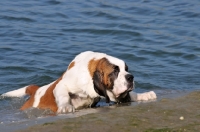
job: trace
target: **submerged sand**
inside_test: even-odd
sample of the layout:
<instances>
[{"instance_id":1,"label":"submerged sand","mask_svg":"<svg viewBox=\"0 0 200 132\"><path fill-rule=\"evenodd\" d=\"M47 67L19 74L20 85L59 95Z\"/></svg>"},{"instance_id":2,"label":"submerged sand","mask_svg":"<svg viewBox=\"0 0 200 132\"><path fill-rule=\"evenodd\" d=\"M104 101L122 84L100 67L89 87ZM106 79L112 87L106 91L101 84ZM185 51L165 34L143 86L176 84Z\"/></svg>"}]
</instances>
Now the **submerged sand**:
<instances>
[{"instance_id":1,"label":"submerged sand","mask_svg":"<svg viewBox=\"0 0 200 132\"><path fill-rule=\"evenodd\" d=\"M61 119L56 121L33 126L27 129L18 131L19 132L78 132L82 131L93 132L125 132L185 132L183 131L192 132L196 132L200 130L200 91L196 91L184 96L177 98L164 98L158 101L145 103L141 103L136 105L132 105L128 104L121 106L113 106L105 108L97 108L101 112L81 116L75 118Z\"/></svg>"}]
</instances>

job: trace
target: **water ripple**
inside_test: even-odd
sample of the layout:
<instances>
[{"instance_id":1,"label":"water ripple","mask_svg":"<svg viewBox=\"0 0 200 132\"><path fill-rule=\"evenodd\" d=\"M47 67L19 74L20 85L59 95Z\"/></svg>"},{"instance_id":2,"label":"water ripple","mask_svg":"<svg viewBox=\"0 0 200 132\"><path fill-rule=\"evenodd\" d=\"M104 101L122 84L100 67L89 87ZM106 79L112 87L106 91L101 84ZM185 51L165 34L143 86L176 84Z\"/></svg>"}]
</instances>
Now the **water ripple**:
<instances>
[{"instance_id":1,"label":"water ripple","mask_svg":"<svg viewBox=\"0 0 200 132\"><path fill-rule=\"evenodd\" d=\"M0 18L3 19L10 21L19 21L30 22L34 22L36 21L30 18L25 17L21 17L7 16L1 16Z\"/></svg>"}]
</instances>

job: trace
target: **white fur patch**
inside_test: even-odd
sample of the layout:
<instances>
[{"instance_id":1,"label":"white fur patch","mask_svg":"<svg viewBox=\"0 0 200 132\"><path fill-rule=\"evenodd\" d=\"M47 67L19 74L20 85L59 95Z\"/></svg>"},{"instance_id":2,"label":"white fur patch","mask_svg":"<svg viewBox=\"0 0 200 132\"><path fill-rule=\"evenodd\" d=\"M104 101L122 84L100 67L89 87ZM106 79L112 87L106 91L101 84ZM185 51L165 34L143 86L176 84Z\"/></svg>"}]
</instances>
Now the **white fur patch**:
<instances>
[{"instance_id":1,"label":"white fur patch","mask_svg":"<svg viewBox=\"0 0 200 132\"><path fill-rule=\"evenodd\" d=\"M26 88L29 86L25 86L25 87L15 90L2 94L1 96L6 97L22 97L26 95Z\"/></svg>"},{"instance_id":2,"label":"white fur patch","mask_svg":"<svg viewBox=\"0 0 200 132\"><path fill-rule=\"evenodd\" d=\"M137 94L137 100L140 101L146 101L156 99L157 97L154 91L149 91L151 92L148 92Z\"/></svg>"},{"instance_id":3,"label":"white fur patch","mask_svg":"<svg viewBox=\"0 0 200 132\"><path fill-rule=\"evenodd\" d=\"M44 96L44 95L49 87L51 86L49 85L52 85L55 81L47 85L40 87L36 92L34 99L33 107L37 107L39 105L41 97Z\"/></svg>"},{"instance_id":4,"label":"white fur patch","mask_svg":"<svg viewBox=\"0 0 200 132\"><path fill-rule=\"evenodd\" d=\"M128 87L127 88L128 83L126 79L125 78L125 74L126 76L127 72L123 71L119 73L118 77L114 82L114 84L113 91L116 97L117 97L122 93L126 91Z\"/></svg>"}]
</instances>

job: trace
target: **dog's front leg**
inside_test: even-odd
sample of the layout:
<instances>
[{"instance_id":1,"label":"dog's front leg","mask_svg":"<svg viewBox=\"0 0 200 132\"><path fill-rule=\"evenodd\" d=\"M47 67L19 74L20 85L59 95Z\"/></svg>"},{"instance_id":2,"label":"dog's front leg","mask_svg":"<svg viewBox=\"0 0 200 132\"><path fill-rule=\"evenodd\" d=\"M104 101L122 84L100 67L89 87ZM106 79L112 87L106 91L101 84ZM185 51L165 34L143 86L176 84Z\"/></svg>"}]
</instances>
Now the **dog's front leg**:
<instances>
[{"instance_id":1,"label":"dog's front leg","mask_svg":"<svg viewBox=\"0 0 200 132\"><path fill-rule=\"evenodd\" d=\"M131 100L132 101L144 101L153 100L157 98L156 93L153 91L141 93L136 93L132 91L130 92L129 93Z\"/></svg>"},{"instance_id":2,"label":"dog's front leg","mask_svg":"<svg viewBox=\"0 0 200 132\"><path fill-rule=\"evenodd\" d=\"M69 95L69 92L66 85L64 83L60 82L60 84L59 82L53 92L55 97L55 100L57 104L58 109L57 112L58 114L63 113L71 112L75 112L75 108L74 107L71 103L71 99Z\"/></svg>"}]
</instances>

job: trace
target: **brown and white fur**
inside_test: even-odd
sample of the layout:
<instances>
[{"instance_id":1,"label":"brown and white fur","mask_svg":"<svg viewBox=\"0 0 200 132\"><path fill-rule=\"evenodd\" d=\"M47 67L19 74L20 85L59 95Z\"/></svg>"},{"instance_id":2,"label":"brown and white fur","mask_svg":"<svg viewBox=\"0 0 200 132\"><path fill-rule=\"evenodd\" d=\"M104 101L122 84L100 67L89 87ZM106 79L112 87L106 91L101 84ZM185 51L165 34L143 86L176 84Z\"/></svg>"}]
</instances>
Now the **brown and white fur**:
<instances>
[{"instance_id":1,"label":"brown and white fur","mask_svg":"<svg viewBox=\"0 0 200 132\"><path fill-rule=\"evenodd\" d=\"M134 86L134 77L128 71L128 67L124 61L120 59L107 55L107 54L89 51L81 53L74 58L69 65L68 68L60 78L55 81L51 83L41 87L34 85L30 85L20 89L5 93L1 96L16 97L21 97L26 95L30 95L30 97L20 109L23 110L33 107L44 109L50 109L56 113L60 113L73 112L78 109L89 107L94 107L98 102L101 98L105 98L106 102L111 102L109 101L118 102L126 102L135 101L156 99L156 94L152 91L144 93L138 94L133 92Z\"/></svg>"}]
</instances>

